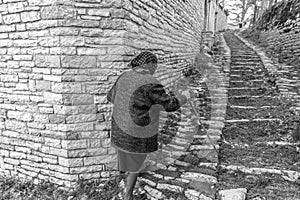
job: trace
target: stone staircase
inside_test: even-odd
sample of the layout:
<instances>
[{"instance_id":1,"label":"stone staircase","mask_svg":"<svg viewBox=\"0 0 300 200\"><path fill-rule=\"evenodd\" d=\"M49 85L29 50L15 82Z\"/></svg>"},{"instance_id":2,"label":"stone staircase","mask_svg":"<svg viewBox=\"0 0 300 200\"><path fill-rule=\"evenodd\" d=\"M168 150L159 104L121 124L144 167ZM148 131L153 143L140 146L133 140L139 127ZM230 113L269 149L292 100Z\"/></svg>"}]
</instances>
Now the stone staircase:
<instances>
[{"instance_id":1,"label":"stone staircase","mask_svg":"<svg viewBox=\"0 0 300 200\"><path fill-rule=\"evenodd\" d=\"M293 84L299 80L299 72L292 67L286 68L281 71L274 68L261 52L257 53L256 49L244 40L231 33L226 33L225 38L231 50L231 56L230 78L228 92L228 104L226 116L225 126L222 133L224 139L220 147L219 195L221 199L247 199L251 200L274 199L288 199L292 200L300 199L300 184L299 186L300 169L298 145L290 140L288 130L282 131L286 120L281 118L278 113L283 110L281 101L284 95L297 95L299 90L299 85ZM273 81L275 71L280 78L278 82Z\"/></svg>"}]
</instances>

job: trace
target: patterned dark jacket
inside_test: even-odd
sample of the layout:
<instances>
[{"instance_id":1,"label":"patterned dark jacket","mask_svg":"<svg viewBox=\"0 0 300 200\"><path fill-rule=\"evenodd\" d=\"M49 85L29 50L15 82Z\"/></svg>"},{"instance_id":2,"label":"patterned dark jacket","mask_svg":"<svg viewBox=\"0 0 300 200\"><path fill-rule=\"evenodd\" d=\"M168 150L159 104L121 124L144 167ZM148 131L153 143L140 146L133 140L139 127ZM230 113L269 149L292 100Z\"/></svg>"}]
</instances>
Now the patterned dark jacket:
<instances>
[{"instance_id":1,"label":"patterned dark jacket","mask_svg":"<svg viewBox=\"0 0 300 200\"><path fill-rule=\"evenodd\" d=\"M114 104L112 118L111 139L112 145L123 151L135 153L148 153L158 150L159 112L163 110L170 112L175 111L180 108L181 105L185 104L187 100L185 96L181 95L177 97L167 94L162 84L151 75L147 73L138 72L133 70L132 71L124 72L117 80L108 93L107 96L108 101Z\"/></svg>"}]
</instances>

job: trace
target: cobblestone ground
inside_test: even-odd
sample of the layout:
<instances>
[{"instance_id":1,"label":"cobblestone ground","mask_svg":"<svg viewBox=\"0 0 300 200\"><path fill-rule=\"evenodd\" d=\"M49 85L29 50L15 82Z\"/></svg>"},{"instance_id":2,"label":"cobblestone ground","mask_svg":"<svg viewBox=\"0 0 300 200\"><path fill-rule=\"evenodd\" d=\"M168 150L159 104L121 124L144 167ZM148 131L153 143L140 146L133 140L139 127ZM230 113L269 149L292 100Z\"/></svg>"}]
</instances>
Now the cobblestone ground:
<instances>
[{"instance_id":1,"label":"cobblestone ground","mask_svg":"<svg viewBox=\"0 0 300 200\"><path fill-rule=\"evenodd\" d=\"M230 76L228 92L228 104L226 116L225 126L222 131L223 139L220 149L220 159L219 184L219 194L222 199L243 199L260 200L265 199L269 200L278 199L295 200L300 199L300 182L299 143L293 142L290 138L290 130L284 128L287 119L281 118L281 112L289 112L286 107L282 108L282 98L285 96L292 96L299 99L299 70L295 67L281 65L274 63L266 57L262 50L254 46L230 33L226 33L225 38L231 50L231 57ZM300 104L296 103L291 106L291 109L297 110Z\"/></svg>"}]
</instances>

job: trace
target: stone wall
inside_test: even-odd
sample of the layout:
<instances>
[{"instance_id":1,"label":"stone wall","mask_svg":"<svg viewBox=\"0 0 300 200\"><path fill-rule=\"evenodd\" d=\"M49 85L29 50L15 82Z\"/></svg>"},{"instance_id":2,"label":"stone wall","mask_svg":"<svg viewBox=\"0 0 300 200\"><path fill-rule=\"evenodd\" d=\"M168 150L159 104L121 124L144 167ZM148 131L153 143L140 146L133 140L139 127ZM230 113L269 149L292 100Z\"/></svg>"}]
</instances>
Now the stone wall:
<instances>
[{"instance_id":1,"label":"stone wall","mask_svg":"<svg viewBox=\"0 0 300 200\"><path fill-rule=\"evenodd\" d=\"M227 15L223 8L219 5L217 0L208 0L208 13L207 30L205 31L209 31L214 33L220 31L226 30L227 26Z\"/></svg>"},{"instance_id":2,"label":"stone wall","mask_svg":"<svg viewBox=\"0 0 300 200\"><path fill-rule=\"evenodd\" d=\"M217 11L216 9L217 15L217 20L216 31L225 31L227 28L227 14L221 6L217 6Z\"/></svg>"},{"instance_id":3,"label":"stone wall","mask_svg":"<svg viewBox=\"0 0 300 200\"><path fill-rule=\"evenodd\" d=\"M251 30L247 31L251 33L244 35L251 38L256 42L260 43L260 45L266 48L267 52L274 55L280 62L284 62L290 64L299 65L300 61L300 0L290 0L281 2L275 5L270 9L266 11Z\"/></svg>"},{"instance_id":4,"label":"stone wall","mask_svg":"<svg viewBox=\"0 0 300 200\"><path fill-rule=\"evenodd\" d=\"M159 67L155 76L168 86L182 75L182 70L194 62L194 58L199 51L202 40L201 35L203 28L203 5L201 1L193 0L182 0L174 1L158 0L150 1L142 0L138 1L130 0L78 0L74 1L60 0L0 0L0 174L17 175L23 178L32 178L37 182L42 179L47 179L58 184L69 186L79 178L88 179L107 177L110 175L107 167L115 164L116 153L109 140L111 107L106 100L106 93L116 79L127 67L128 61L143 50L151 50L159 57Z\"/></svg>"},{"instance_id":5,"label":"stone wall","mask_svg":"<svg viewBox=\"0 0 300 200\"><path fill-rule=\"evenodd\" d=\"M299 26L294 29L289 31L290 32L284 32L279 30L265 31L260 33L259 39L259 43L266 48L268 52L277 58L279 62L282 62L290 64L294 64L299 66L300 60L300 27L300 17L299 19Z\"/></svg>"}]
</instances>

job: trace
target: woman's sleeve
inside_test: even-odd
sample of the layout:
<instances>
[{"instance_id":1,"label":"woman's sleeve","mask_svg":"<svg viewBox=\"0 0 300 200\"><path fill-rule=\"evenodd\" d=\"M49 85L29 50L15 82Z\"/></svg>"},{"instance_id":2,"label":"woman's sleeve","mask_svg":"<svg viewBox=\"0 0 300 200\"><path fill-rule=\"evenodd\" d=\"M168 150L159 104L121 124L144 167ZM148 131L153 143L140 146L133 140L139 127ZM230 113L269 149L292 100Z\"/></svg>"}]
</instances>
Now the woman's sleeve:
<instances>
[{"instance_id":1,"label":"woman's sleeve","mask_svg":"<svg viewBox=\"0 0 300 200\"><path fill-rule=\"evenodd\" d=\"M187 98L183 95L178 95L176 96L167 94L162 84L155 84L151 87L149 95L150 100L153 105L156 104L162 105L167 112L171 112L175 111L179 109L181 105L185 104L187 102Z\"/></svg>"},{"instance_id":2,"label":"woman's sleeve","mask_svg":"<svg viewBox=\"0 0 300 200\"><path fill-rule=\"evenodd\" d=\"M116 90L116 82L108 92L107 95L107 100L112 103L114 102Z\"/></svg>"},{"instance_id":3,"label":"woman's sleeve","mask_svg":"<svg viewBox=\"0 0 300 200\"><path fill-rule=\"evenodd\" d=\"M118 80L126 73L124 73L120 75L115 82L111 89L108 91L107 96L107 100L112 103L114 103L114 101L116 93L117 86Z\"/></svg>"}]
</instances>

